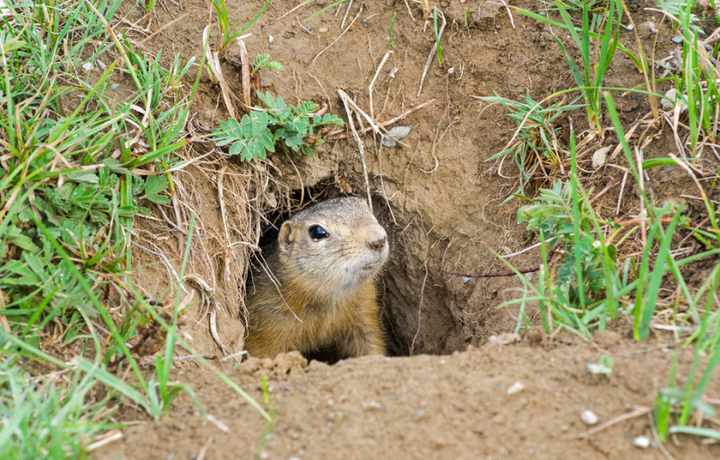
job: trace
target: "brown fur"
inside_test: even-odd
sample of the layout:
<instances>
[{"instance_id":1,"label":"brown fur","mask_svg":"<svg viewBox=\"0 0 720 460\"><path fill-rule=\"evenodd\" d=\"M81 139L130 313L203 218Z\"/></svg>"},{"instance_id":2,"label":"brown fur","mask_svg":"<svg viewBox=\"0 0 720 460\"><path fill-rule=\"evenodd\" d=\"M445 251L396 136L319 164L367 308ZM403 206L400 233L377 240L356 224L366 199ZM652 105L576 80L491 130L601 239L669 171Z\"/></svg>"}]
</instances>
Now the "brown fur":
<instances>
[{"instance_id":1,"label":"brown fur","mask_svg":"<svg viewBox=\"0 0 720 460\"><path fill-rule=\"evenodd\" d=\"M245 348L251 356L272 358L279 353L297 350L307 356L317 353L324 349L332 349L339 359L374 354L385 354L385 342L381 326L374 279L387 259L388 251L387 236L363 200L352 197L333 199L308 208L282 224L278 239L278 245L267 258L267 267L273 278L262 267L253 271L253 278L248 287L249 334L245 342ZM329 234L327 238L312 240L308 230L316 225L320 226Z\"/></svg>"}]
</instances>

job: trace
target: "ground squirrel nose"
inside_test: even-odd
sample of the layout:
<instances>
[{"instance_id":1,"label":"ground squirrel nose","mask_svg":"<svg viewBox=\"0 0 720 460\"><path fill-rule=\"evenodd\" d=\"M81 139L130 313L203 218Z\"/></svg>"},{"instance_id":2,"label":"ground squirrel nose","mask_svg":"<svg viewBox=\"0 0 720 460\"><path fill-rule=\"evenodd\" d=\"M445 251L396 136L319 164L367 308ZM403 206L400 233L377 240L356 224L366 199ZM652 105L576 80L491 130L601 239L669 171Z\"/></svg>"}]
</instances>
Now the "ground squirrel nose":
<instances>
[{"instance_id":1,"label":"ground squirrel nose","mask_svg":"<svg viewBox=\"0 0 720 460\"><path fill-rule=\"evenodd\" d=\"M386 242L386 237L382 237L382 238L367 243L368 248L376 252L380 252L384 249Z\"/></svg>"}]
</instances>

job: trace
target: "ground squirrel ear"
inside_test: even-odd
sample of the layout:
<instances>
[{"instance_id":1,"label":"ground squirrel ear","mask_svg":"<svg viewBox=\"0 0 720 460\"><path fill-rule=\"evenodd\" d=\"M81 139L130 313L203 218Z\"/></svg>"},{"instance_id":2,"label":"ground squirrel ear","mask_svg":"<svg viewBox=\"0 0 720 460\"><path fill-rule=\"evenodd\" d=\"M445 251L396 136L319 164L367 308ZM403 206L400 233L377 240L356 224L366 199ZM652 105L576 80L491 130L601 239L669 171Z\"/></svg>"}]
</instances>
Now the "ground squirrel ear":
<instances>
[{"instance_id":1,"label":"ground squirrel ear","mask_svg":"<svg viewBox=\"0 0 720 460\"><path fill-rule=\"evenodd\" d=\"M289 252L297 236L293 234L293 229L291 224L287 221L283 223L279 232L278 241L280 250L285 253Z\"/></svg>"}]
</instances>

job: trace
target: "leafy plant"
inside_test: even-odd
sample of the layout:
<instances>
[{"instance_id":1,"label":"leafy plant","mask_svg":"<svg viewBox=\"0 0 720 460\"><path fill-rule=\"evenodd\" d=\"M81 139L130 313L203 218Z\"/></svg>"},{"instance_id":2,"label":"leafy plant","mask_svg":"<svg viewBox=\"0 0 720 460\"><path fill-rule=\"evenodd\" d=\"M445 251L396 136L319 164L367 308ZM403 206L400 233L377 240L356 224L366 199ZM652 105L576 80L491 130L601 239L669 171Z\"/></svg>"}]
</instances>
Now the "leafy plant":
<instances>
[{"instance_id":1,"label":"leafy plant","mask_svg":"<svg viewBox=\"0 0 720 460\"><path fill-rule=\"evenodd\" d=\"M265 159L268 152L275 152L276 144L282 150L298 157L307 156L312 157L319 146L323 144L321 132L315 132L318 127L331 124L344 125L343 120L336 116L328 114L313 117L309 116L319 108L318 104L306 100L297 106L288 106L280 96L275 100L269 92L265 94L258 92L258 97L267 109L256 108L249 114L244 115L240 121L231 118L226 122L220 122L220 129L213 130L213 139L219 147L231 144L229 154L234 155L241 155L241 160L245 161Z\"/></svg>"},{"instance_id":2,"label":"leafy plant","mask_svg":"<svg viewBox=\"0 0 720 460\"><path fill-rule=\"evenodd\" d=\"M524 195L524 188L539 171L546 175L546 168L564 168L569 158L569 152L559 140L561 128L558 124L559 118L567 112L584 107L584 105L576 105L577 99L568 105L564 105L563 100L546 108L539 106L527 93L525 102L518 102L498 96L486 97L472 96L478 99L493 103L499 103L509 112L509 116L521 127L518 138L509 148L492 156L487 161L491 161L503 156L510 155L520 172L520 184L518 190L509 196L506 201L517 195Z\"/></svg>"},{"instance_id":3,"label":"leafy plant","mask_svg":"<svg viewBox=\"0 0 720 460\"><path fill-rule=\"evenodd\" d=\"M269 54L259 54L256 58L251 75L252 75L258 70L262 68L281 71L284 69L283 65L278 62L270 61L270 57Z\"/></svg>"}]
</instances>

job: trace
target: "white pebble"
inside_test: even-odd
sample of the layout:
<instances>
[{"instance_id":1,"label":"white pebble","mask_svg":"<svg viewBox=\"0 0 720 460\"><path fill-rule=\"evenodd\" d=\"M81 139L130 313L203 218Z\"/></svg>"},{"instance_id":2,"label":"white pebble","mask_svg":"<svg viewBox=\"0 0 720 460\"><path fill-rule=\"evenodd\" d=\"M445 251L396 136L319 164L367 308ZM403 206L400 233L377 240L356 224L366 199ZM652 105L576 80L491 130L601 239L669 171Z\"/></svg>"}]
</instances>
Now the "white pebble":
<instances>
[{"instance_id":1,"label":"white pebble","mask_svg":"<svg viewBox=\"0 0 720 460\"><path fill-rule=\"evenodd\" d=\"M269 37L268 35L268 41L271 45L274 41L274 37L270 35Z\"/></svg>"},{"instance_id":2,"label":"white pebble","mask_svg":"<svg viewBox=\"0 0 720 460\"><path fill-rule=\"evenodd\" d=\"M514 384L510 386L507 390L507 394L510 395L515 394L521 391L525 388L523 384L520 382L515 382Z\"/></svg>"},{"instance_id":3,"label":"white pebble","mask_svg":"<svg viewBox=\"0 0 720 460\"><path fill-rule=\"evenodd\" d=\"M329 32L327 31L330 30L326 27L322 27L317 30L321 33Z\"/></svg>"},{"instance_id":4,"label":"white pebble","mask_svg":"<svg viewBox=\"0 0 720 460\"><path fill-rule=\"evenodd\" d=\"M594 152L592 159L592 164L594 169L598 169L603 166L606 162L608 152L611 150L611 147L603 147Z\"/></svg>"},{"instance_id":5,"label":"white pebble","mask_svg":"<svg viewBox=\"0 0 720 460\"><path fill-rule=\"evenodd\" d=\"M593 412L589 410L583 410L585 411L581 412L580 417L583 422L588 425L595 425L598 421L598 416Z\"/></svg>"},{"instance_id":6,"label":"white pebble","mask_svg":"<svg viewBox=\"0 0 720 460\"><path fill-rule=\"evenodd\" d=\"M650 445L650 439L647 437L643 435L634 438L633 443L636 447L645 448L649 447Z\"/></svg>"}]
</instances>

